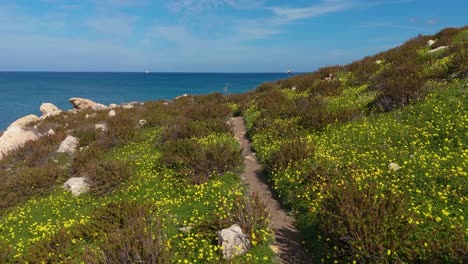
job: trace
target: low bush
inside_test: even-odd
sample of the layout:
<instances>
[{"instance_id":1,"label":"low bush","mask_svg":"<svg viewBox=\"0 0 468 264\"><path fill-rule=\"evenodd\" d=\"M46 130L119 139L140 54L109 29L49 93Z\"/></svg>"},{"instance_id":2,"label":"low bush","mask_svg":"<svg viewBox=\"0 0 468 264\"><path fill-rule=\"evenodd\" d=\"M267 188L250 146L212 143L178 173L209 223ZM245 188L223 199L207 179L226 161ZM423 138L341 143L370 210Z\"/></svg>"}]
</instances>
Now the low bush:
<instances>
[{"instance_id":1,"label":"low bush","mask_svg":"<svg viewBox=\"0 0 468 264\"><path fill-rule=\"evenodd\" d=\"M364 189L350 179L344 181L344 185L339 186L335 184L329 186L325 191L327 198L323 200L318 219L322 235L330 239L327 243L334 254L332 259L341 259L347 262L354 260L360 263L376 263L399 262L403 261L393 252L407 253L411 250L412 246L407 239L413 226L408 224L402 216L406 211L404 206L408 203L402 195L395 195L391 191L379 190L376 182L370 182Z\"/></svg>"},{"instance_id":2,"label":"low bush","mask_svg":"<svg viewBox=\"0 0 468 264\"><path fill-rule=\"evenodd\" d=\"M197 139L181 139L173 141L169 141L161 145L162 155L162 163L166 166L176 170L182 175L187 176L189 181L195 184L200 184L206 182L213 173L223 174L229 171L235 170L242 163L241 150L238 144L230 139L226 140L224 139L218 140L216 139L208 144L204 144Z\"/></svg>"},{"instance_id":3,"label":"low bush","mask_svg":"<svg viewBox=\"0 0 468 264\"><path fill-rule=\"evenodd\" d=\"M289 165L294 162L299 162L313 155L314 151L314 147L311 143L301 138L293 138L281 143L278 149L271 153L270 157L266 160L265 169L267 173L271 174L274 170L283 169Z\"/></svg>"},{"instance_id":4,"label":"low bush","mask_svg":"<svg viewBox=\"0 0 468 264\"><path fill-rule=\"evenodd\" d=\"M87 223L79 224L68 229L62 229L53 236L34 243L29 250L19 261L31 263L55 263L72 262L80 260L86 263L170 263L171 255L171 249L166 246L167 238L163 231L162 222L151 207L134 202L126 201L110 202L110 203L98 209Z\"/></svg>"},{"instance_id":5,"label":"low bush","mask_svg":"<svg viewBox=\"0 0 468 264\"><path fill-rule=\"evenodd\" d=\"M163 130L159 139L162 142L173 140L191 138L198 138L205 137L213 133L225 133L229 132L227 127L223 119L211 119L200 121L192 121L186 118L173 118L168 121Z\"/></svg>"},{"instance_id":6,"label":"low bush","mask_svg":"<svg viewBox=\"0 0 468 264\"><path fill-rule=\"evenodd\" d=\"M46 194L55 189L58 181L66 179L67 175L66 170L57 164L55 163L49 163L45 165L33 167L24 167L11 171L1 171L0 174L2 181L0 185L0 205L0 213L4 212L4 211L33 196L37 196Z\"/></svg>"},{"instance_id":7,"label":"low bush","mask_svg":"<svg viewBox=\"0 0 468 264\"><path fill-rule=\"evenodd\" d=\"M115 161L94 160L90 162L86 163L80 172L80 175L85 176L90 185L90 192L96 195L102 196L107 194L117 187L130 178L132 172L130 167L126 164L121 162Z\"/></svg>"}]
</instances>

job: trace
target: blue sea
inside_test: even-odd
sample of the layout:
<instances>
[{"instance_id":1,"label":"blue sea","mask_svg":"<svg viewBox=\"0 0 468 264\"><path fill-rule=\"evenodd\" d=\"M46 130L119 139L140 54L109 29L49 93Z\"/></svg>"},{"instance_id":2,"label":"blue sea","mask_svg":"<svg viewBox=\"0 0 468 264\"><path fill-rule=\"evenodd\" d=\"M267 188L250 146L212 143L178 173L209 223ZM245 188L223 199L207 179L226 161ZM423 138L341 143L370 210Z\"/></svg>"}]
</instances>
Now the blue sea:
<instances>
[{"instance_id":1,"label":"blue sea","mask_svg":"<svg viewBox=\"0 0 468 264\"><path fill-rule=\"evenodd\" d=\"M72 109L71 105L67 100L72 97L78 97L87 98L97 102L105 104L155 100L166 99L172 99L177 96L185 93L190 94L202 94L214 92L224 93L224 87L228 85L228 93L242 93L252 89L264 82L287 78L288 73L147 73L108 73L24 72L0 72L0 131L5 130L8 125L18 118L30 114L41 115L39 108L43 102L53 103L62 110Z\"/></svg>"}]
</instances>

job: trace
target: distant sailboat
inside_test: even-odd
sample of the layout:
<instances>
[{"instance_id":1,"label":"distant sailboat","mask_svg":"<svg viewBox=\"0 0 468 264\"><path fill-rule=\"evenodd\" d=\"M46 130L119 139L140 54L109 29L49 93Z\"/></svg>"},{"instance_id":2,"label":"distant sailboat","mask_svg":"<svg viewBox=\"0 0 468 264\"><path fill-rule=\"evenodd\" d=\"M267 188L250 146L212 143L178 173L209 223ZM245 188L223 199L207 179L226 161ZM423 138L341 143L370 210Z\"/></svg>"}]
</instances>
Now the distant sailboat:
<instances>
[{"instance_id":1,"label":"distant sailboat","mask_svg":"<svg viewBox=\"0 0 468 264\"><path fill-rule=\"evenodd\" d=\"M147 74L151 73L147 70L144 72Z\"/></svg>"},{"instance_id":2,"label":"distant sailboat","mask_svg":"<svg viewBox=\"0 0 468 264\"><path fill-rule=\"evenodd\" d=\"M289 74L293 73L293 70L290 69L286 72Z\"/></svg>"}]
</instances>

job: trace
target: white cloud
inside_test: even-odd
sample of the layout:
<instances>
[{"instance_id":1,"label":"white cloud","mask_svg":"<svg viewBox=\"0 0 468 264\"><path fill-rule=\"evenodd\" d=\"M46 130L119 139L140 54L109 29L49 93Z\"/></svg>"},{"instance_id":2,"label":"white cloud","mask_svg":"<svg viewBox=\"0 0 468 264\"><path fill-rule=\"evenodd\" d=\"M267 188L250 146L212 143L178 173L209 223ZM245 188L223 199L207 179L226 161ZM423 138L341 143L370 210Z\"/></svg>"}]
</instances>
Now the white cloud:
<instances>
[{"instance_id":1,"label":"white cloud","mask_svg":"<svg viewBox=\"0 0 468 264\"><path fill-rule=\"evenodd\" d=\"M278 18L283 19L285 23L296 20L309 18L342 11L355 7L354 3L350 1L340 1L338 0L332 1L323 1L316 5L306 7L296 8L278 7L274 7L268 8L273 11Z\"/></svg>"}]
</instances>

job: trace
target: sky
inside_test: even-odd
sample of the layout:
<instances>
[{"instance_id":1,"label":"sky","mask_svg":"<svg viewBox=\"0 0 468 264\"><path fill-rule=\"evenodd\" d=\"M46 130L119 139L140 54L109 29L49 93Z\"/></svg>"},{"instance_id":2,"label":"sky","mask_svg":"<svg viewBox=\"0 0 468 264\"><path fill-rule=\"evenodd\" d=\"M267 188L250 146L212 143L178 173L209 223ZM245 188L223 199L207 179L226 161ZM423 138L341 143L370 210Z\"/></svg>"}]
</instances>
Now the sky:
<instances>
[{"instance_id":1,"label":"sky","mask_svg":"<svg viewBox=\"0 0 468 264\"><path fill-rule=\"evenodd\" d=\"M394 47L419 34L433 34L446 27L460 27L468 24L468 0L437 1L433 0L305 0L289 1L267 0L47 0L0 0L0 71L102 71L203 72L283 72L289 69L299 72L309 72L323 66L348 63L363 57Z\"/></svg>"}]
</instances>

